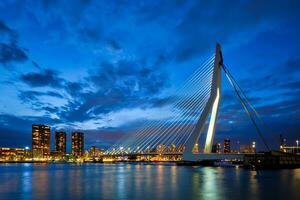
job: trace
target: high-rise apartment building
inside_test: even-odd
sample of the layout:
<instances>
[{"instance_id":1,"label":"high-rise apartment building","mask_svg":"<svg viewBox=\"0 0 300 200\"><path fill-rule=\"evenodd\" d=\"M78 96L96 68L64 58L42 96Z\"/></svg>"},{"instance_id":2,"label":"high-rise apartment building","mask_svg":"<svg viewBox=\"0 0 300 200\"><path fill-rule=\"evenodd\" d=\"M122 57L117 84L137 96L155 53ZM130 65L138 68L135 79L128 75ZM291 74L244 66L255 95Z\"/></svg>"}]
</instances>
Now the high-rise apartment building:
<instances>
[{"instance_id":1,"label":"high-rise apartment building","mask_svg":"<svg viewBox=\"0 0 300 200\"><path fill-rule=\"evenodd\" d=\"M225 139L224 142L224 153L230 153L231 152L230 141L229 139Z\"/></svg>"},{"instance_id":2,"label":"high-rise apartment building","mask_svg":"<svg viewBox=\"0 0 300 200\"><path fill-rule=\"evenodd\" d=\"M55 131L55 150L56 152L62 154L60 155L65 155L66 153L66 132L61 131L57 131L56 133Z\"/></svg>"},{"instance_id":3,"label":"high-rise apartment building","mask_svg":"<svg viewBox=\"0 0 300 200\"><path fill-rule=\"evenodd\" d=\"M83 156L84 146L84 134L81 132L73 132L72 135L72 155L75 156Z\"/></svg>"},{"instance_id":4,"label":"high-rise apartment building","mask_svg":"<svg viewBox=\"0 0 300 200\"><path fill-rule=\"evenodd\" d=\"M39 125L35 124L33 125L32 126L32 151L33 159L36 160L42 159L46 159L50 157L50 127L46 125Z\"/></svg>"},{"instance_id":5,"label":"high-rise apartment building","mask_svg":"<svg viewBox=\"0 0 300 200\"><path fill-rule=\"evenodd\" d=\"M212 146L212 153L221 153L221 144L219 143L215 144Z\"/></svg>"}]
</instances>

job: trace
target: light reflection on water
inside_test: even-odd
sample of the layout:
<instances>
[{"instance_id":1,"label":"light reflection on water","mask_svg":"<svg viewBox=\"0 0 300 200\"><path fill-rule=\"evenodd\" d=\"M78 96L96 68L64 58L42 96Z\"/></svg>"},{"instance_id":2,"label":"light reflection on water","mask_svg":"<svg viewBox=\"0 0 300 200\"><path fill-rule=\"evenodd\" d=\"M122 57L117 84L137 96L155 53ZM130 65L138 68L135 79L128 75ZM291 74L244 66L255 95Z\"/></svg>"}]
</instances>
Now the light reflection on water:
<instances>
[{"instance_id":1,"label":"light reflection on water","mask_svg":"<svg viewBox=\"0 0 300 200\"><path fill-rule=\"evenodd\" d=\"M138 164L130 164L120 163L118 164L84 164L80 165L72 164L52 164L48 165L38 164L4 164L0 165L0 199L125 199L207 199L211 200L218 199L297 199L297 193L300 187L300 169L293 170L261 171L257 172L242 169L230 168L194 167L189 166Z\"/></svg>"}]
</instances>

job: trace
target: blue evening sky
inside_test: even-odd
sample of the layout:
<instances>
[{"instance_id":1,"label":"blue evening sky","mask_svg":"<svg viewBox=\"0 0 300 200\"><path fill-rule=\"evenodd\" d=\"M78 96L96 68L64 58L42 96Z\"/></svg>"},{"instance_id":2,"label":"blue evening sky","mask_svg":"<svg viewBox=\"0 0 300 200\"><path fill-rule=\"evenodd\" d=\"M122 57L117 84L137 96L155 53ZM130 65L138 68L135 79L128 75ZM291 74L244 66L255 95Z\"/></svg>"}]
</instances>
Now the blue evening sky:
<instances>
[{"instance_id":1,"label":"blue evening sky","mask_svg":"<svg viewBox=\"0 0 300 200\"><path fill-rule=\"evenodd\" d=\"M197 67L214 52L216 41L222 45L224 61L261 115L271 128L269 141L274 145L278 143L280 134L287 138L291 145L300 135L300 46L300 11L300 1L278 1L245 0L237 1L186 1L182 0L166 1L141 1L43 0L39 1L21 0L1 0L0 8L0 146L31 146L31 124L38 123L51 125L52 131L64 129L69 133L74 130L81 130L85 132L86 146L95 145L101 147L107 147L127 132L138 126L142 121L158 119L161 114L161 101L171 95ZM222 103L216 137L216 141L221 141L228 136L234 142L249 143L253 140L259 140L256 132L224 77Z\"/></svg>"}]
</instances>

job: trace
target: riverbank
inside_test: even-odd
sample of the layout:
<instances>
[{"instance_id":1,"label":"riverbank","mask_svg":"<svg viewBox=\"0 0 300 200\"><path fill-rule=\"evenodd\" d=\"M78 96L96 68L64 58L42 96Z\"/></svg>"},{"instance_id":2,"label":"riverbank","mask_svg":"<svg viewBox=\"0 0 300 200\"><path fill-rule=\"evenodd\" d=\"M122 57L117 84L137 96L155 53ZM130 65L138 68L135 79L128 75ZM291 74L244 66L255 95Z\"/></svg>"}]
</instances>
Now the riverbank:
<instances>
[{"instance_id":1,"label":"riverbank","mask_svg":"<svg viewBox=\"0 0 300 200\"><path fill-rule=\"evenodd\" d=\"M98 160L63 161L52 160L48 161L0 161L0 164L11 163L21 163L54 164L84 164L88 163L111 164L118 163L141 164L164 164L166 165L171 164L175 164L179 166L200 166L223 167L239 167L255 169L285 169L300 168L300 155L271 151L273 152L269 152L253 154L245 155L243 160L203 160L194 162L184 161L170 161L166 160L160 161L150 161L142 160L144 161L134 160L115 160L103 161L102 159Z\"/></svg>"}]
</instances>

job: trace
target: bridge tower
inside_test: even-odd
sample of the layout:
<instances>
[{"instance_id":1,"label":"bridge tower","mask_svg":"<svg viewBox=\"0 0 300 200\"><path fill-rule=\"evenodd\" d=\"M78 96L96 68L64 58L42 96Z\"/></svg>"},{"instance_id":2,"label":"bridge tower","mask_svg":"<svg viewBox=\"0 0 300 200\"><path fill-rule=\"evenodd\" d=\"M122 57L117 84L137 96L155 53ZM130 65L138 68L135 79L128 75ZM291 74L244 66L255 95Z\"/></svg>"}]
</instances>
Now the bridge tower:
<instances>
[{"instance_id":1,"label":"bridge tower","mask_svg":"<svg viewBox=\"0 0 300 200\"><path fill-rule=\"evenodd\" d=\"M212 83L210 91L210 95L205 107L198 120L194 130L188 140L186 144L185 151L183 155L183 160L190 161L197 161L198 159L197 154L192 153L193 148L199 139L200 135L203 130L205 123L210 113L211 113L210 118L204 149L204 153L211 153L214 138L219 107L220 102L221 98L221 69L223 62L221 47L218 43L216 46L216 48L213 73L212 78Z\"/></svg>"}]
</instances>

